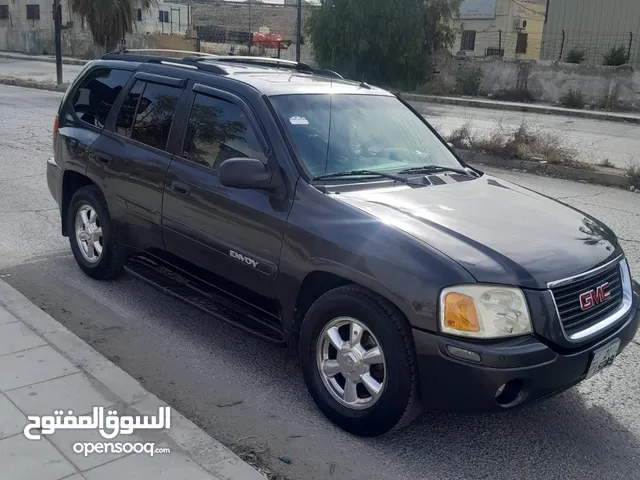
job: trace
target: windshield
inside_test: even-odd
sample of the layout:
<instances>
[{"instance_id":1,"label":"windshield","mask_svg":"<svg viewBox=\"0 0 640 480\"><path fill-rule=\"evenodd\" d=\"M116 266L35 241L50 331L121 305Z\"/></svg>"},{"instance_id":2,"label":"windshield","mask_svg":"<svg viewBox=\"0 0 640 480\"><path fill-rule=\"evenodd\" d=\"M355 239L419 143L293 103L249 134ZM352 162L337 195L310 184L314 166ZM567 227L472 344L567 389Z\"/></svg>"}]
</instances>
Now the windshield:
<instances>
[{"instance_id":1,"label":"windshield","mask_svg":"<svg viewBox=\"0 0 640 480\"><path fill-rule=\"evenodd\" d=\"M313 177L355 170L365 170L392 173L416 167L430 165L452 168L461 168L460 164L452 153L414 113L395 97L367 95L289 95L270 97L300 158Z\"/></svg>"}]
</instances>

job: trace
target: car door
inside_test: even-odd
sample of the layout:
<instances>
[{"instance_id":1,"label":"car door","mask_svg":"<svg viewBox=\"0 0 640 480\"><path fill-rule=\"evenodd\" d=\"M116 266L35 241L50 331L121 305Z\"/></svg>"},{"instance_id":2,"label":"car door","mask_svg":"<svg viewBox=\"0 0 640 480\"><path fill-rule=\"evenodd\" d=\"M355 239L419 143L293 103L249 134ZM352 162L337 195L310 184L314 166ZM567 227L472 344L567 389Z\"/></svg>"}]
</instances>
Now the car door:
<instances>
[{"instance_id":1,"label":"car door","mask_svg":"<svg viewBox=\"0 0 640 480\"><path fill-rule=\"evenodd\" d=\"M275 298L273 281L277 273L285 225L291 202L279 200L269 193L255 190L229 188L220 184L217 174L221 163L227 158L238 157L255 158L267 163L270 155L268 146L262 131L247 103L231 93L196 83L191 86L190 110L185 113L186 126L181 144L167 173L163 206L163 236L168 251L225 279L267 298Z\"/></svg>"},{"instance_id":2,"label":"car door","mask_svg":"<svg viewBox=\"0 0 640 480\"><path fill-rule=\"evenodd\" d=\"M109 205L113 223L120 243L144 250L164 250L161 227L162 200L165 176L172 157L167 148L174 124L173 120L186 80L179 78L138 71L128 86L129 90L120 103L118 111L110 125L92 147L90 166L91 175L100 181Z\"/></svg>"}]
</instances>

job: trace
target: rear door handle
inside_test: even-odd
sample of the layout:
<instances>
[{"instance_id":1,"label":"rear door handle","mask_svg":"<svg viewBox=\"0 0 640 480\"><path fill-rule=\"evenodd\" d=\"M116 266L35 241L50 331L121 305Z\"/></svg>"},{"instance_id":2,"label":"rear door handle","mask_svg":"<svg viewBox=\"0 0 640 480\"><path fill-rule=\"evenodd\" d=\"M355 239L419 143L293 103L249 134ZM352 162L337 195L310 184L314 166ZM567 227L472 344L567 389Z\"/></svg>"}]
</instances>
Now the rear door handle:
<instances>
[{"instance_id":1,"label":"rear door handle","mask_svg":"<svg viewBox=\"0 0 640 480\"><path fill-rule=\"evenodd\" d=\"M189 186L181 182L175 181L174 181L171 186L172 190L179 194L184 196L188 196L190 194L190 190Z\"/></svg>"},{"instance_id":2,"label":"rear door handle","mask_svg":"<svg viewBox=\"0 0 640 480\"><path fill-rule=\"evenodd\" d=\"M112 157L108 155L104 154L90 154L90 159L97 162L105 164L109 164L112 160Z\"/></svg>"}]
</instances>

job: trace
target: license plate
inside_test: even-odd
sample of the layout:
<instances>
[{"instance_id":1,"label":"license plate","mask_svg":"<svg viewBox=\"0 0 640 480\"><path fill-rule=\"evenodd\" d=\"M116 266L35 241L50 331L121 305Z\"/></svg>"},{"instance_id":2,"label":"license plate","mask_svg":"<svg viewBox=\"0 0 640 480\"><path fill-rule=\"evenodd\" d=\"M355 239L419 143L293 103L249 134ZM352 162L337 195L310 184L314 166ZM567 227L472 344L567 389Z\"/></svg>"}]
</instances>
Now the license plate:
<instances>
[{"instance_id":1,"label":"license plate","mask_svg":"<svg viewBox=\"0 0 640 480\"><path fill-rule=\"evenodd\" d=\"M607 345L595 351L586 377L588 379L599 373L603 370L612 365L618 352L621 343L619 339L617 339Z\"/></svg>"}]
</instances>

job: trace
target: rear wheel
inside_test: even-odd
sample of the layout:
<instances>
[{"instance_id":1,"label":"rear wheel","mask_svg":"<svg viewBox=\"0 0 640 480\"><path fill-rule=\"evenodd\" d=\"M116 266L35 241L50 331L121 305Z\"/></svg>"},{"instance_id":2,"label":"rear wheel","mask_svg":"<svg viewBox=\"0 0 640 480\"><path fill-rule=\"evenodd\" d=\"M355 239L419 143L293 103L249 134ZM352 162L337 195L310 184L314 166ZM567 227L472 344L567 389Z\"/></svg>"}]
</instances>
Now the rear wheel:
<instances>
[{"instance_id":1,"label":"rear wheel","mask_svg":"<svg viewBox=\"0 0 640 480\"><path fill-rule=\"evenodd\" d=\"M342 286L324 294L312 306L305 317L300 333L300 359L306 384L319 409L332 421L345 430L361 436L376 436L407 425L420 413L417 386L417 369L410 330L405 319L392 304L359 286Z\"/></svg>"},{"instance_id":2,"label":"rear wheel","mask_svg":"<svg viewBox=\"0 0 640 480\"><path fill-rule=\"evenodd\" d=\"M87 186L78 190L74 195L71 200L67 217L67 229L69 233L70 245L76 261L85 274L95 279L104 280L117 278L124 272L123 265L123 259L113 234L110 215L104 197L98 188L94 186Z\"/></svg>"}]
</instances>

